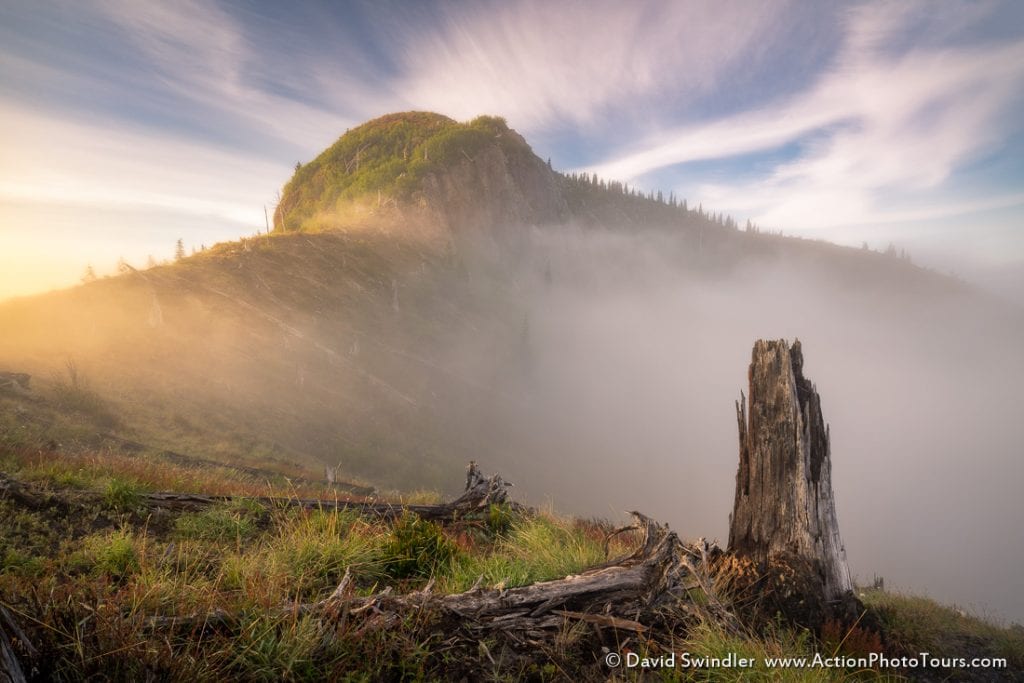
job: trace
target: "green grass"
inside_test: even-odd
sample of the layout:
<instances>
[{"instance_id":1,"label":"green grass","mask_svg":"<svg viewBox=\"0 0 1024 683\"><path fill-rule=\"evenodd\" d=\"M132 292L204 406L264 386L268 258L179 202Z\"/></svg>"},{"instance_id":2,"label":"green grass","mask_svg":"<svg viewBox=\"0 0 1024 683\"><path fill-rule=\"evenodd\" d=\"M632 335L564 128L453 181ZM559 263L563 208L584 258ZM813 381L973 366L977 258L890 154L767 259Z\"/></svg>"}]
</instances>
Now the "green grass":
<instances>
[{"instance_id":1,"label":"green grass","mask_svg":"<svg viewBox=\"0 0 1024 683\"><path fill-rule=\"evenodd\" d=\"M41 576L44 572L46 567L44 559L12 548L8 548L0 558L0 573L8 572L28 578L33 578Z\"/></svg>"},{"instance_id":2,"label":"green grass","mask_svg":"<svg viewBox=\"0 0 1024 683\"><path fill-rule=\"evenodd\" d=\"M509 531L498 538L496 543L487 551L463 554L454 558L449 568L439 576L439 589L449 593L467 590L479 581L486 587L516 587L540 581L563 577L604 561L603 539L588 533L586 528L569 520L560 519L549 513L530 518L520 518L509 522Z\"/></svg>"},{"instance_id":3,"label":"green grass","mask_svg":"<svg viewBox=\"0 0 1024 683\"><path fill-rule=\"evenodd\" d=\"M325 597L336 587L347 570L351 570L359 582L368 584L383 576L381 550L387 532L379 525L359 519L355 514L342 512L301 511L283 516L250 569L256 572L268 572L274 584L300 597L312 599Z\"/></svg>"},{"instance_id":4,"label":"green grass","mask_svg":"<svg viewBox=\"0 0 1024 683\"><path fill-rule=\"evenodd\" d=\"M112 509L119 512L132 512L139 508L141 501L141 486L134 481L113 477L107 483L103 495L105 503Z\"/></svg>"},{"instance_id":5,"label":"green grass","mask_svg":"<svg viewBox=\"0 0 1024 683\"><path fill-rule=\"evenodd\" d=\"M671 673L664 680L688 680L717 682L770 681L804 681L809 682L863 680L901 680L879 672L820 668L811 669L768 667L764 664L767 658L810 657L822 650L809 632L779 625L761 633L734 634L711 622L703 621L692 628L684 641L676 646L675 651L689 653L691 657L715 658L723 660L732 655L754 661L753 667L711 667ZM831 654L823 652L823 657Z\"/></svg>"},{"instance_id":6,"label":"green grass","mask_svg":"<svg viewBox=\"0 0 1024 683\"><path fill-rule=\"evenodd\" d=\"M257 617L244 624L238 637L237 650L232 663L246 680L261 681L300 680L318 680L323 674L324 663L317 660L323 639L322 628L316 619L306 617L297 619Z\"/></svg>"},{"instance_id":7,"label":"green grass","mask_svg":"<svg viewBox=\"0 0 1024 683\"><path fill-rule=\"evenodd\" d=\"M183 539L213 541L226 541L238 544L249 540L256 534L259 512L235 504L230 503L200 512L185 514L177 518L174 523L176 534Z\"/></svg>"},{"instance_id":8,"label":"green grass","mask_svg":"<svg viewBox=\"0 0 1024 683\"><path fill-rule=\"evenodd\" d=\"M287 606L326 599L348 572L356 595L400 594L421 588L433 576L435 593L457 593L475 586L510 588L574 574L605 561L604 541L609 526L564 518L547 511L523 514L498 505L444 529L408 515L392 521L350 512L267 507L249 500L223 503L198 512L163 512L138 506L140 495L177 475L174 464L155 458L153 469L119 457L35 456L8 450L0 459L7 470L36 476L35 484L53 490L65 471L88 486L64 490L73 512L55 506L32 512L0 499L0 600L14 608L42 656L41 677L60 680L138 680L150 675L165 679L286 680L431 680L456 670L501 680L560 680L606 676L610 672L594 664L600 643L591 625L573 621L529 651L525 660L491 637L470 649L451 646L452 618L426 608L367 631L361 627L379 618L372 609L354 620L341 613L326 621L288 611ZM661 673L650 680L765 681L877 680L881 672L821 669L764 669L763 658L851 652L842 629L818 641L809 633L777 624L760 632L735 634L695 617L658 634L660 646L642 639L619 643L623 649L658 654L666 646L698 656L723 658L732 653L758 661L752 670L714 668ZM961 652L1004 657L1020 667L1021 635L922 599L869 591L865 602L885 627L885 652L929 650L949 656ZM144 616L205 614L220 610L239 617L231 626L172 633L146 631ZM234 486L231 472L212 469L205 477L211 489ZM614 536L609 555L619 557L636 546L635 535ZM621 671L624 680L642 680L638 673Z\"/></svg>"},{"instance_id":9,"label":"green grass","mask_svg":"<svg viewBox=\"0 0 1024 683\"><path fill-rule=\"evenodd\" d=\"M883 625L890 644L906 653L928 652L946 657L999 657L1007 659L1012 670L1024 670L1024 630L1019 627L1006 628L953 607L944 606L926 597L887 592L879 590L866 590L862 599L867 607L876 614Z\"/></svg>"},{"instance_id":10,"label":"green grass","mask_svg":"<svg viewBox=\"0 0 1024 683\"><path fill-rule=\"evenodd\" d=\"M91 570L94 574L103 575L120 580L124 580L139 572L141 568L140 560L142 553L138 546L142 543L128 527L118 531L93 535L83 539L81 550L69 558L74 567Z\"/></svg>"},{"instance_id":11,"label":"green grass","mask_svg":"<svg viewBox=\"0 0 1024 683\"><path fill-rule=\"evenodd\" d=\"M390 576L400 579L430 577L450 566L460 554L459 548L443 531L437 524L419 518L411 514L404 514L395 522L383 547L383 562L385 569Z\"/></svg>"}]
</instances>

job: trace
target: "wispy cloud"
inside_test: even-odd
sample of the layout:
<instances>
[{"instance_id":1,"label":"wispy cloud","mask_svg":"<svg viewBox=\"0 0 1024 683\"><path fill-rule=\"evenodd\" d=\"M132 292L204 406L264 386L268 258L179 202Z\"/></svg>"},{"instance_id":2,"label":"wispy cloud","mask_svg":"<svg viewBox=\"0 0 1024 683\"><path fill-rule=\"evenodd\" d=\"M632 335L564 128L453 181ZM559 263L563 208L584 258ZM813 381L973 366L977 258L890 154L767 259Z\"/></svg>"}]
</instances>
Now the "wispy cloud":
<instances>
[{"instance_id":1,"label":"wispy cloud","mask_svg":"<svg viewBox=\"0 0 1024 683\"><path fill-rule=\"evenodd\" d=\"M939 214L937 206L924 213L898 208L898 192L914 193L936 188L962 165L989 150L1005 136L1007 110L1024 83L1024 42L954 47L933 47L896 51L897 38L928 18L930 29L952 32L973 16L927 17L932 6L868 5L849 12L843 49L810 90L772 106L673 131L640 151L606 161L590 169L604 176L632 179L663 167L705 159L719 159L776 149L792 143L800 147L796 158L779 162L771 172L753 181L699 185L700 200L750 215L763 223L794 230L889 220L901 216L910 221ZM963 211L963 203L940 202L952 212Z\"/></svg>"},{"instance_id":2,"label":"wispy cloud","mask_svg":"<svg viewBox=\"0 0 1024 683\"><path fill-rule=\"evenodd\" d=\"M410 27L402 61L405 73L397 89L410 102L464 119L482 113L501 113L526 131L562 122L591 126L613 111L644 110L644 103L656 97L686 103L714 89L723 71L757 49L756 40L785 8L784 2L760 9L744 2L630 3L604 1L596 2L549 3L534 0L518 3L449 6L434 31ZM660 109L648 107L648 115Z\"/></svg>"},{"instance_id":3,"label":"wispy cloud","mask_svg":"<svg viewBox=\"0 0 1024 683\"><path fill-rule=\"evenodd\" d=\"M141 54L140 64L148 69L166 95L185 104L184 108L217 119L230 128L249 127L253 138L260 136L268 143L275 140L313 149L311 143L325 145L355 121L345 111L318 106L289 94L278 94L261 75L269 73L268 63L287 57L282 52L287 46L273 44L259 45L235 18L215 3L204 0L140 3L127 0L106 0L98 6L103 16L119 33L119 39L135 46Z\"/></svg>"},{"instance_id":4,"label":"wispy cloud","mask_svg":"<svg viewBox=\"0 0 1024 683\"><path fill-rule=\"evenodd\" d=\"M154 137L145 129L122 127L118 129L51 116L9 104L0 104L0 126L19 133L6 141L0 168L0 198L12 201L75 203L84 205L159 208L180 213L200 214L230 221L257 225L262 219L262 203L272 200L274 189L288 173L288 165L270 162L255 153L248 154L210 146L184 138L169 136Z\"/></svg>"},{"instance_id":5,"label":"wispy cloud","mask_svg":"<svg viewBox=\"0 0 1024 683\"><path fill-rule=\"evenodd\" d=\"M848 241L867 224L922 223L1018 201L1014 188L974 177L972 189L956 188L953 182L974 161L1019 133L1024 54L1020 31L991 24L1008 3L867 3L843 6L778 2L761 7L738 1L542 2L305 5L283 8L275 3L228 4L214 0L154 1L100 0L92 5L57 0L0 9L0 119L6 135L0 163L0 199L20 205L19 221L38 205L40 225L50 208L74 203L111 217L110 211L159 211L168 221L205 216L222 225L260 224L263 205L286 180L295 161L308 160L353 124L390 111L428 108L463 120L484 113L501 115L565 166L587 166L603 176L652 183L761 224ZM697 177L688 162L705 161L742 173ZM663 169L686 180L665 187Z\"/></svg>"}]
</instances>

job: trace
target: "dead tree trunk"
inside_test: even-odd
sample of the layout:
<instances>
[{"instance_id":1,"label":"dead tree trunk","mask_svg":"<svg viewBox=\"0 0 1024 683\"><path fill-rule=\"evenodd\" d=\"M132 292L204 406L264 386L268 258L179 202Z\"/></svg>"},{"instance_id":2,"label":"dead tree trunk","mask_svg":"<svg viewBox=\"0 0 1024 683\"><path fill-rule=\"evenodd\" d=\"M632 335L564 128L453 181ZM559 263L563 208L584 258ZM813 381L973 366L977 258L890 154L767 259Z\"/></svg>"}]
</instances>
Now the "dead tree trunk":
<instances>
[{"instance_id":1,"label":"dead tree trunk","mask_svg":"<svg viewBox=\"0 0 1024 683\"><path fill-rule=\"evenodd\" d=\"M740 451L734 508L730 521L729 550L758 562L768 562L772 557L786 556L807 562L819 573L825 601L837 601L853 589L838 526L831 480L829 431L822 417L820 399L813 384L803 376L801 344L797 339L791 349L785 340L771 341L758 340L754 345L749 373L749 408L744 408L742 395L737 405Z\"/></svg>"}]
</instances>

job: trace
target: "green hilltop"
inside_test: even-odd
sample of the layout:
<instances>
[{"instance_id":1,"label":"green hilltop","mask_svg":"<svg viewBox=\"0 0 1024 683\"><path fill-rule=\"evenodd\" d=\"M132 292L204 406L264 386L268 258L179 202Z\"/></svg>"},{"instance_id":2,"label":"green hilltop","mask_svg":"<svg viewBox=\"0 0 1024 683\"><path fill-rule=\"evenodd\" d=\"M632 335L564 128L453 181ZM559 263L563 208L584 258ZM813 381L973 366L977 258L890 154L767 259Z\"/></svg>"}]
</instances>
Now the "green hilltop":
<instances>
[{"instance_id":1,"label":"green hilltop","mask_svg":"<svg viewBox=\"0 0 1024 683\"><path fill-rule=\"evenodd\" d=\"M509 129L503 117L480 116L467 123L460 123L440 114L425 112L406 112L382 116L347 132L310 163L298 165L292 179L286 184L274 218L275 231L309 230L314 227L316 216L336 212L347 204L368 197L373 201L407 202L417 197L427 176L444 171L465 160L469 160L486 147L496 144L508 157L532 155L530 148L520 136Z\"/></svg>"}]
</instances>

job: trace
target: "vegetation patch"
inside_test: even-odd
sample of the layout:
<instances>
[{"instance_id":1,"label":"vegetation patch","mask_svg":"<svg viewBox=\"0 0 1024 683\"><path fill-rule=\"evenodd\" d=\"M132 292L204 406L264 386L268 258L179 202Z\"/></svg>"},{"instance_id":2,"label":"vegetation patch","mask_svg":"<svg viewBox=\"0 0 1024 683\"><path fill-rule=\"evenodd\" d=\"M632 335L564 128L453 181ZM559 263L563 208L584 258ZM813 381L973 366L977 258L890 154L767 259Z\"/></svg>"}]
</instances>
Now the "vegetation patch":
<instances>
[{"instance_id":1,"label":"vegetation patch","mask_svg":"<svg viewBox=\"0 0 1024 683\"><path fill-rule=\"evenodd\" d=\"M863 593L863 602L878 618L882 626L887 644L901 652L909 655L921 652L939 653L945 657L994 657L1007 659L1010 669L1017 671L1024 670L1024 629L1018 627L1004 628L954 607L945 606L925 597L886 592L881 590L868 590Z\"/></svg>"},{"instance_id":2,"label":"vegetation patch","mask_svg":"<svg viewBox=\"0 0 1024 683\"><path fill-rule=\"evenodd\" d=\"M445 116L423 112L409 112L381 117L347 132L333 145L308 164L298 165L292 178L286 185L274 221L276 230L291 231L310 228L317 214L333 212L341 203L367 196L378 196L405 202L414 196L428 175L472 158L488 145L498 145L510 153L522 153L525 144L509 130L505 121L499 117L481 116L467 123L459 123Z\"/></svg>"},{"instance_id":3,"label":"vegetation patch","mask_svg":"<svg viewBox=\"0 0 1024 683\"><path fill-rule=\"evenodd\" d=\"M109 429L117 427L120 421L110 403L93 389L87 379L80 372L76 363L73 359L68 359L65 364L65 374L55 374L51 386L55 402L60 408L78 412L88 417L99 427Z\"/></svg>"},{"instance_id":4,"label":"vegetation patch","mask_svg":"<svg viewBox=\"0 0 1024 683\"><path fill-rule=\"evenodd\" d=\"M256 501L241 499L190 512L131 509L179 469L177 464L158 459L150 470L120 456L66 456L9 450L1 454L6 469L34 475L33 492L48 503L30 510L10 499L0 500L0 601L10 607L41 656L34 661L40 680L224 679L229 680L443 680L453 675L500 680L605 680L609 674L600 648L655 656L671 650L720 659L732 653L755 659L758 665L744 670L717 668L661 672L661 680L861 680L897 672L763 668L763 658L836 653L854 655L877 648L876 632L828 623L819 634L778 623L739 634L709 620L683 620L644 624L658 630L641 634L568 618L558 630L524 650L493 636L451 641L465 624L434 608L391 613L379 595L401 598L433 577L435 594L461 593L475 586L508 589L576 574L632 551L639 541L635 534L616 534L608 523L567 519L546 511L528 512L497 504L442 526L408 514L393 520L328 509L270 509ZM881 625L884 652L930 650L948 655L1001 656L1020 667L1021 637L1018 630L1001 628L922 599L869 591L864 600ZM371 605L356 616L341 610L310 614L294 608L327 599L347 574L351 580L347 594ZM230 613L238 618L226 624L156 631L146 627L146 618ZM238 485L229 469L206 472L211 489ZM73 472L89 489L56 487L60 472ZM697 608L705 606L698 595L690 597Z\"/></svg>"},{"instance_id":5,"label":"vegetation patch","mask_svg":"<svg viewBox=\"0 0 1024 683\"><path fill-rule=\"evenodd\" d=\"M390 533L390 537L383 548L383 563L388 575L399 579L428 577L449 566L460 553L458 546L444 532L437 524L421 519L413 514L405 514L396 521Z\"/></svg>"},{"instance_id":6,"label":"vegetation patch","mask_svg":"<svg viewBox=\"0 0 1024 683\"><path fill-rule=\"evenodd\" d=\"M141 554L137 546L138 540L130 529L125 528L115 532L91 536L84 539L82 550L70 557L72 568L87 569L95 573L117 579L124 580L137 573L141 568L140 560Z\"/></svg>"},{"instance_id":7,"label":"vegetation patch","mask_svg":"<svg viewBox=\"0 0 1024 683\"><path fill-rule=\"evenodd\" d=\"M175 533L183 539L214 541L228 541L239 544L250 539L257 533L259 512L234 504L225 505L194 513L183 514L174 521Z\"/></svg>"},{"instance_id":8,"label":"vegetation patch","mask_svg":"<svg viewBox=\"0 0 1024 683\"><path fill-rule=\"evenodd\" d=\"M104 502L112 509L119 512L135 512L140 506L142 501L141 496L141 486L136 482L115 477L108 481L103 494Z\"/></svg>"}]
</instances>

